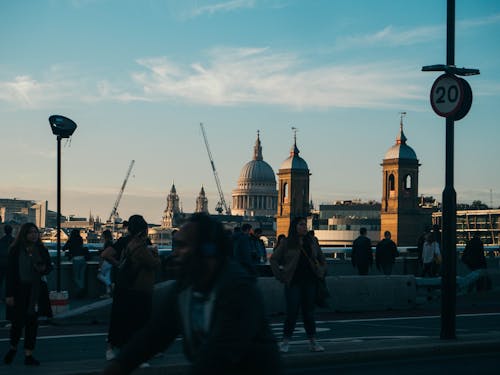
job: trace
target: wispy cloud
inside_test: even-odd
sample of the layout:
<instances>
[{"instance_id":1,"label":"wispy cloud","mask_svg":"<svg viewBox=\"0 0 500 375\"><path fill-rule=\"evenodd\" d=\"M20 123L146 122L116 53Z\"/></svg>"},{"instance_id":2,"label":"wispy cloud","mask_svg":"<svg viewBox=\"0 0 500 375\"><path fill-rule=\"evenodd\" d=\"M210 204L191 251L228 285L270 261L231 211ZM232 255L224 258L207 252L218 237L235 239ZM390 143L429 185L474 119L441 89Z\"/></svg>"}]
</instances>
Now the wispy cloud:
<instances>
[{"instance_id":1,"label":"wispy cloud","mask_svg":"<svg viewBox=\"0 0 500 375\"><path fill-rule=\"evenodd\" d=\"M216 13L234 11L238 9L249 8L253 8L255 5L255 0L233 0L229 1L215 3L210 5L200 6L193 8L190 14L191 17L196 17L207 14L212 15Z\"/></svg>"},{"instance_id":2,"label":"wispy cloud","mask_svg":"<svg viewBox=\"0 0 500 375\"><path fill-rule=\"evenodd\" d=\"M358 48L364 46L379 46L384 45L389 47L400 46L405 46L428 42L432 40L443 39L446 34L446 26L444 21L442 25L431 25L412 28L396 27L392 25L388 25L380 30L367 34L363 34L340 37L336 40L336 48L340 49L353 48ZM461 20L457 21L457 28L464 29L476 28L488 25L500 23L500 14L496 14L485 17Z\"/></svg>"},{"instance_id":3,"label":"wispy cloud","mask_svg":"<svg viewBox=\"0 0 500 375\"><path fill-rule=\"evenodd\" d=\"M209 63L196 62L185 68L176 64L165 57L139 59L138 63L146 70L133 74L133 80L142 87L145 96L155 100L177 100L222 106L248 104L279 105L297 109L343 107L401 107L401 102L420 100L426 96L427 89L418 84L419 71L411 67L403 68L400 62L351 65L330 65L315 67L306 67L304 62L295 54L287 53L274 53L266 48L220 48L211 50ZM384 72L391 71L390 77Z\"/></svg>"}]
</instances>

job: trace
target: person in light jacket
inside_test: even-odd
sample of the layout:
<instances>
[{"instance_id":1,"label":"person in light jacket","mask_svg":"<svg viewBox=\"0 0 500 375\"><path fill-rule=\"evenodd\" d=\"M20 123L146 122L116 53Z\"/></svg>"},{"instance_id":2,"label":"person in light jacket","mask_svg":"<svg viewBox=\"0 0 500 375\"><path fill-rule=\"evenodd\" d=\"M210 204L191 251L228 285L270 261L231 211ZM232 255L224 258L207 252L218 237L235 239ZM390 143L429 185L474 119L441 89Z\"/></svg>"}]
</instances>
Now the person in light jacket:
<instances>
[{"instance_id":1,"label":"person in light jacket","mask_svg":"<svg viewBox=\"0 0 500 375\"><path fill-rule=\"evenodd\" d=\"M283 332L283 340L280 346L280 351L286 353L289 349L289 344L296 324L299 308L302 312L304 327L310 343L310 350L315 352L324 351L323 347L316 342L316 328L314 315L315 305L315 298L318 278L324 277L326 270L326 259L316 241L308 235L305 217L296 217L291 222L287 238L282 240L270 258L271 269L276 278L285 284L286 316Z\"/></svg>"}]
</instances>

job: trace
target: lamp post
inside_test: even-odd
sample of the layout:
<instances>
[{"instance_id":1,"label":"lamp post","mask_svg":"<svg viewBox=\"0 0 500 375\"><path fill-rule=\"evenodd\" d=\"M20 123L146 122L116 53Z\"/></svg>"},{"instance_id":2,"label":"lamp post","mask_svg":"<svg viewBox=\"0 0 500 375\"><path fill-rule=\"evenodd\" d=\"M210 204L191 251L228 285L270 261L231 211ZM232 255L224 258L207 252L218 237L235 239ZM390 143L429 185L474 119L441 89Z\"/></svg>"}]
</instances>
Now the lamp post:
<instances>
[{"instance_id":1,"label":"lamp post","mask_svg":"<svg viewBox=\"0 0 500 375\"><path fill-rule=\"evenodd\" d=\"M70 119L60 115L53 115L49 117L49 121L53 134L56 135L57 143L57 249L56 272L57 279L56 280L57 293L61 291L61 243L60 239L61 223L61 140L64 138L69 138L74 132L77 126L75 122Z\"/></svg>"}]
</instances>

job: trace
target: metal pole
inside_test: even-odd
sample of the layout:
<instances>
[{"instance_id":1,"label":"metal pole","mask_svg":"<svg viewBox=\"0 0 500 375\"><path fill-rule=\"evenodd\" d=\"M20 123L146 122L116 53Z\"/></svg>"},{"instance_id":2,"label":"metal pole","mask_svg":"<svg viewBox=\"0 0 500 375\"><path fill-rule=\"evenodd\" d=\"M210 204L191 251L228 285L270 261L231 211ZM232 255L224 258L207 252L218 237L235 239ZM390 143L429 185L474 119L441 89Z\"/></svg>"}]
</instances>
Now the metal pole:
<instances>
[{"instance_id":1,"label":"metal pole","mask_svg":"<svg viewBox=\"0 0 500 375\"><path fill-rule=\"evenodd\" d=\"M441 288L442 292L441 311L441 339L452 339L456 338L456 248L456 193L453 185L454 183L454 120L450 118L446 118L446 159L445 182L445 188L443 192L443 221L442 244L442 256L443 254ZM447 0L447 66L455 65L454 59L455 51L455 0Z\"/></svg>"},{"instance_id":2,"label":"metal pole","mask_svg":"<svg viewBox=\"0 0 500 375\"><path fill-rule=\"evenodd\" d=\"M56 282L57 292L61 292L61 233L60 235L61 227L61 137L57 135L57 262L56 266L57 276Z\"/></svg>"}]
</instances>

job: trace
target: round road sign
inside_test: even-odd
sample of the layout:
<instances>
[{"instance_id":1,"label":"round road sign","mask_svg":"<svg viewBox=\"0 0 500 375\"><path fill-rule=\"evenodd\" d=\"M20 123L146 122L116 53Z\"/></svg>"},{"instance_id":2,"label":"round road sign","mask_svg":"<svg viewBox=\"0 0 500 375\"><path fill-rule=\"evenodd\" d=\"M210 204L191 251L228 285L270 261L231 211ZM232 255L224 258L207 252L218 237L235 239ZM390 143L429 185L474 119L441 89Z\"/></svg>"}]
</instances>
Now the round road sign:
<instances>
[{"instance_id":1,"label":"round road sign","mask_svg":"<svg viewBox=\"0 0 500 375\"><path fill-rule=\"evenodd\" d=\"M460 116L457 117L463 118L470 108L472 100L472 92L468 83L464 80L452 74L444 74L436 79L431 89L430 97L431 105L436 114L443 117L455 117L460 111Z\"/></svg>"}]
</instances>

